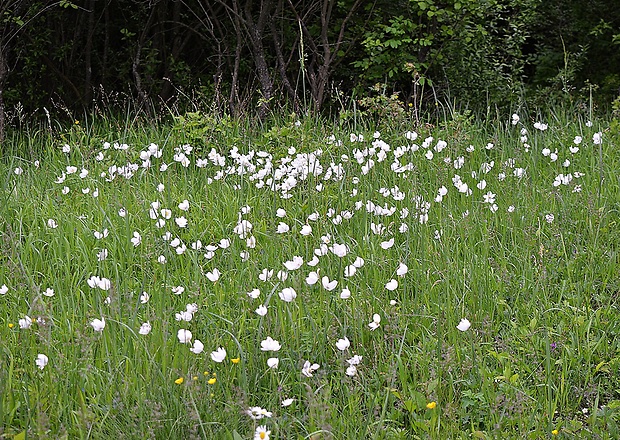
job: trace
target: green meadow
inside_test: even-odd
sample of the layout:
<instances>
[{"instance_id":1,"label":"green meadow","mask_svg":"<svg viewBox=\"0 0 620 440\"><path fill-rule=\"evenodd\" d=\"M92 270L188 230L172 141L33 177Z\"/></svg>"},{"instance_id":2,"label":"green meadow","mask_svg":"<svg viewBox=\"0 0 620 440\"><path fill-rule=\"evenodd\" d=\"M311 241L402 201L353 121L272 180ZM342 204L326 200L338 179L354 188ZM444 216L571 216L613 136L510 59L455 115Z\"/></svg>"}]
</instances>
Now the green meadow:
<instances>
[{"instance_id":1,"label":"green meadow","mask_svg":"<svg viewBox=\"0 0 620 440\"><path fill-rule=\"evenodd\" d=\"M13 439L470 439L620 438L620 179L618 122L575 110L529 112L526 108L484 119L457 112L438 121L356 119L330 123L312 117L280 116L258 124L195 113L169 124L102 118L9 133L0 154L0 438Z\"/></svg>"}]
</instances>

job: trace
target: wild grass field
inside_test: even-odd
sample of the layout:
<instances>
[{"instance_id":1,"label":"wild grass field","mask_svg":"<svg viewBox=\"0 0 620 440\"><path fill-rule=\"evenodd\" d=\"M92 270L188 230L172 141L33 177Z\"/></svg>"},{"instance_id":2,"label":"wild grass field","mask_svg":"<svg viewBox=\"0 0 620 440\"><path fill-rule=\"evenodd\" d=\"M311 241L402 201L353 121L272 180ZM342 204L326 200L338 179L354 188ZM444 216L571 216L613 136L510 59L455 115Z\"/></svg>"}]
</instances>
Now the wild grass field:
<instances>
[{"instance_id":1,"label":"wild grass field","mask_svg":"<svg viewBox=\"0 0 620 440\"><path fill-rule=\"evenodd\" d=\"M608 120L577 112L515 112L483 121L461 113L432 124L397 121L330 124L311 118L283 117L251 129L239 122L195 113L180 124L142 124L132 120L76 121L71 127L22 131L5 142L0 163L0 437L67 439L467 439L620 438L620 230L619 137Z\"/></svg>"}]
</instances>

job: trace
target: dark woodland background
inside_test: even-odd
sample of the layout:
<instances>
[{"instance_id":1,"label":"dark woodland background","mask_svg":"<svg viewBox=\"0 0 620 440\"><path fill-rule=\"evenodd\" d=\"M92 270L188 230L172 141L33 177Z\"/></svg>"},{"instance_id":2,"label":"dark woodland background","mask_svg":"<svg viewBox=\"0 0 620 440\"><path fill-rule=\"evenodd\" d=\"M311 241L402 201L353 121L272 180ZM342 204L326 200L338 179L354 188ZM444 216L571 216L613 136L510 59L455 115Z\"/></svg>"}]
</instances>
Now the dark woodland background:
<instances>
[{"instance_id":1,"label":"dark woodland background","mask_svg":"<svg viewBox=\"0 0 620 440\"><path fill-rule=\"evenodd\" d=\"M0 132L17 117L60 106L72 112L92 112L103 107L120 109L130 101L147 113L157 114L161 109L184 111L199 101L208 102L210 111L233 116L250 114L263 117L278 107L298 112L339 112L347 101L363 106L381 103L380 96L387 96L386 105L397 102L420 111L434 108L436 101L451 102L475 110L507 106L526 99L546 103L564 99L588 101L604 108L618 98L620 85L620 8L617 0L297 0L76 0L44 1L0 0Z\"/></svg>"}]
</instances>

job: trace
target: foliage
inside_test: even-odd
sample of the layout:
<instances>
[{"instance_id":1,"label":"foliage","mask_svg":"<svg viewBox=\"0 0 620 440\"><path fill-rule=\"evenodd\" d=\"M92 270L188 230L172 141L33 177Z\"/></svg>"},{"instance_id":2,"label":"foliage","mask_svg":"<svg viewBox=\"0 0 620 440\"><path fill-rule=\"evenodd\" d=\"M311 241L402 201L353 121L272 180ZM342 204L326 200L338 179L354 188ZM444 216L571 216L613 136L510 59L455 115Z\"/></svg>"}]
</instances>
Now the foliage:
<instances>
[{"instance_id":1,"label":"foliage","mask_svg":"<svg viewBox=\"0 0 620 440\"><path fill-rule=\"evenodd\" d=\"M336 90L353 99L376 99L369 90L377 83L384 84L386 97L394 93L418 115L436 111L437 103L455 103L483 113L495 107L507 107L526 98L593 103L607 109L620 88L619 22L618 10L612 0L596 0L589 3L573 0L379 0L374 2L317 0L248 2L243 0L203 2L191 0L80 2L41 0L33 2L13 0L1 4L2 28L0 45L6 70L0 85L8 111L20 104L26 113L61 105L78 114L96 109L101 94L125 94L152 117L195 111L196 98L208 101L207 106L218 115L256 114L264 120L276 106L287 107L298 114L337 110L339 97L330 92Z\"/></svg>"}]
</instances>

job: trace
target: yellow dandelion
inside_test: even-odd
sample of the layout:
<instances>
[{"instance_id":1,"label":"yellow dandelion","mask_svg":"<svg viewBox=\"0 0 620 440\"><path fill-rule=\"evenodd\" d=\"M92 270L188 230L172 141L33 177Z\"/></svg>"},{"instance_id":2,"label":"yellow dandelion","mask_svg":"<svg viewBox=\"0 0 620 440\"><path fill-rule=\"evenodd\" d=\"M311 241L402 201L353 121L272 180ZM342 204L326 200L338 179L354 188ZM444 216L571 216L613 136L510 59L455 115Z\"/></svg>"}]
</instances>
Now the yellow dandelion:
<instances>
[{"instance_id":1,"label":"yellow dandelion","mask_svg":"<svg viewBox=\"0 0 620 440\"><path fill-rule=\"evenodd\" d=\"M552 430L552 435L558 435L559 433L560 432L556 429Z\"/></svg>"},{"instance_id":2,"label":"yellow dandelion","mask_svg":"<svg viewBox=\"0 0 620 440\"><path fill-rule=\"evenodd\" d=\"M14 324L13 323L9 323L8 326L9 328L13 328L14 326Z\"/></svg>"},{"instance_id":3,"label":"yellow dandelion","mask_svg":"<svg viewBox=\"0 0 620 440\"><path fill-rule=\"evenodd\" d=\"M184 382L184 378L183 377L179 377L179 378L175 380L175 384L179 385L183 383Z\"/></svg>"},{"instance_id":4,"label":"yellow dandelion","mask_svg":"<svg viewBox=\"0 0 620 440\"><path fill-rule=\"evenodd\" d=\"M194 376L193 375L192 380L196 381L194 380L198 380L198 376Z\"/></svg>"},{"instance_id":5,"label":"yellow dandelion","mask_svg":"<svg viewBox=\"0 0 620 440\"><path fill-rule=\"evenodd\" d=\"M426 406L427 409L431 409L431 410L436 408L437 404L435 401L430 401L432 402L429 402Z\"/></svg>"},{"instance_id":6,"label":"yellow dandelion","mask_svg":"<svg viewBox=\"0 0 620 440\"><path fill-rule=\"evenodd\" d=\"M234 364L238 364L240 361L240 357L235 358L231 359L231 362Z\"/></svg>"},{"instance_id":7,"label":"yellow dandelion","mask_svg":"<svg viewBox=\"0 0 620 440\"><path fill-rule=\"evenodd\" d=\"M213 385L216 381L217 379L214 377L210 379L209 378L208 383L209 385Z\"/></svg>"}]
</instances>

